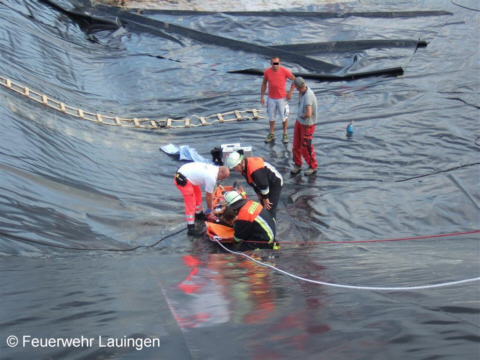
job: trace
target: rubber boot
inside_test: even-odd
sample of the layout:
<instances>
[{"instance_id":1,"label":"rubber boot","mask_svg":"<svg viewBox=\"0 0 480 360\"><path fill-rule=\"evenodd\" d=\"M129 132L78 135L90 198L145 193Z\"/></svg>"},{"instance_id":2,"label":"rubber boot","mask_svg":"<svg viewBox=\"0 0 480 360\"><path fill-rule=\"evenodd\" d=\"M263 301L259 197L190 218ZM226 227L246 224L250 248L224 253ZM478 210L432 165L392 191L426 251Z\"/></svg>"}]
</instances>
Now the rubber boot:
<instances>
[{"instance_id":1,"label":"rubber boot","mask_svg":"<svg viewBox=\"0 0 480 360\"><path fill-rule=\"evenodd\" d=\"M196 237L201 237L205 233L197 231L194 224L187 224L188 235Z\"/></svg>"},{"instance_id":2,"label":"rubber boot","mask_svg":"<svg viewBox=\"0 0 480 360\"><path fill-rule=\"evenodd\" d=\"M197 214L196 212L195 216L195 220L198 221L205 221L206 219L206 217L203 211Z\"/></svg>"}]
</instances>

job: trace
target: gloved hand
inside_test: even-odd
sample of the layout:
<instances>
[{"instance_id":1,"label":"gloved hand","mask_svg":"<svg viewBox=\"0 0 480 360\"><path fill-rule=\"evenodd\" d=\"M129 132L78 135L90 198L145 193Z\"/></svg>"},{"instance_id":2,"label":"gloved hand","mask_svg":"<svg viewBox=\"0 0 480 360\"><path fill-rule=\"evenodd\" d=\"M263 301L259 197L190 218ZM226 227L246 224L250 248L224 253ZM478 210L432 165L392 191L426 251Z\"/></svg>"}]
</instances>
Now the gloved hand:
<instances>
[{"instance_id":1,"label":"gloved hand","mask_svg":"<svg viewBox=\"0 0 480 360\"><path fill-rule=\"evenodd\" d=\"M208 215L212 213L212 209L208 208L207 208L204 213L206 215Z\"/></svg>"}]
</instances>

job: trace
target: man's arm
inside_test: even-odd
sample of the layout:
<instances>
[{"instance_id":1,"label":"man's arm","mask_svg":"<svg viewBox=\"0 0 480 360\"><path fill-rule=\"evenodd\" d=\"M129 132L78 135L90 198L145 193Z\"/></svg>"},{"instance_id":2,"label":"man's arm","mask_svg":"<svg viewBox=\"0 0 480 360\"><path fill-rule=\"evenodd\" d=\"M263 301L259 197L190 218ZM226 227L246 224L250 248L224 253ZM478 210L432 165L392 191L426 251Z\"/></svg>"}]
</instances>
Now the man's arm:
<instances>
[{"instance_id":1,"label":"man's arm","mask_svg":"<svg viewBox=\"0 0 480 360\"><path fill-rule=\"evenodd\" d=\"M208 209L212 209L213 205L213 194L208 192L206 192L206 199L207 207Z\"/></svg>"},{"instance_id":2,"label":"man's arm","mask_svg":"<svg viewBox=\"0 0 480 360\"><path fill-rule=\"evenodd\" d=\"M261 90L261 95L260 102L262 106L265 104L264 99L265 92L267 87L267 80L268 79L264 78L262 83Z\"/></svg>"},{"instance_id":3,"label":"man's arm","mask_svg":"<svg viewBox=\"0 0 480 360\"><path fill-rule=\"evenodd\" d=\"M235 243L240 243L249 238L253 223L248 221L242 220L237 220L234 225L234 237Z\"/></svg>"},{"instance_id":4,"label":"man's arm","mask_svg":"<svg viewBox=\"0 0 480 360\"><path fill-rule=\"evenodd\" d=\"M287 93L286 98L288 102L291 98L293 94L293 92L295 88L294 84L295 76L292 74L288 79L292 81L289 92Z\"/></svg>"},{"instance_id":5,"label":"man's arm","mask_svg":"<svg viewBox=\"0 0 480 360\"><path fill-rule=\"evenodd\" d=\"M260 168L256 170L251 174L251 175L254 182L259 191L257 194L261 194L262 200L268 198L269 194L269 182L267 174L265 168Z\"/></svg>"},{"instance_id":6,"label":"man's arm","mask_svg":"<svg viewBox=\"0 0 480 360\"><path fill-rule=\"evenodd\" d=\"M305 110L303 114L301 116L302 119L305 119L311 116L312 116L312 106L308 105L309 106L305 106Z\"/></svg>"}]
</instances>

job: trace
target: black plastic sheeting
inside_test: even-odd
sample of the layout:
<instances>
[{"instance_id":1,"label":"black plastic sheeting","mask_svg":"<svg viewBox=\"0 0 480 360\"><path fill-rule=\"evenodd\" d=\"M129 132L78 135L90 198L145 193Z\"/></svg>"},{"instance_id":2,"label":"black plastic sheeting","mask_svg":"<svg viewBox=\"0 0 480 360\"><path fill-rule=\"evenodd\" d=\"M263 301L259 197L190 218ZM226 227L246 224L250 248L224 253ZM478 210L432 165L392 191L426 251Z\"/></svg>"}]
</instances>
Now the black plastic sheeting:
<instances>
[{"instance_id":1,"label":"black plastic sheeting","mask_svg":"<svg viewBox=\"0 0 480 360\"><path fill-rule=\"evenodd\" d=\"M178 43L182 45L184 41L174 36L180 36L206 44L224 47L232 50L248 52L269 57L279 56L285 61L299 64L310 72L297 72L297 76L315 79L336 80L383 75L403 75L403 69L399 67L362 71L358 69L359 57L353 56L352 63L347 66L340 66L316 59L312 56L304 56L307 47L309 55L314 55L320 51L324 55L325 51L331 52L344 51L356 51L362 48L384 48L391 45L416 48L419 44L426 45L426 41L401 40L387 41L367 41L318 44L299 44L262 46L249 42L242 41L234 38L236 29L227 29L223 27L217 30L207 18L219 14L210 12L199 12L206 20L211 30L203 31L196 30L191 24L180 26L171 21L164 21L157 19L156 14L179 17L198 16L199 13L183 11L140 11L136 13L120 10L116 11L110 7L98 6L91 9L85 9L85 3L76 6L74 10L53 0L45 0L50 4L83 23L87 22L90 29L97 29L103 24L108 27L116 23L127 28L152 34ZM310 11L294 12L226 12L222 14L227 17L236 16L241 22L244 17L254 18L263 17L268 23L272 23L271 17L277 18L282 24L286 21L301 24L309 20L341 18L352 16L364 18L389 18L393 17L422 18L447 16L452 14L445 11L388 12L365 12L340 14ZM230 73L263 74L263 70L259 69L232 70ZM213 35L230 31L233 36L228 37ZM115 21L111 20L114 15Z\"/></svg>"},{"instance_id":2,"label":"black plastic sheeting","mask_svg":"<svg viewBox=\"0 0 480 360\"><path fill-rule=\"evenodd\" d=\"M266 118L187 129L138 130L109 126L69 118L0 86L0 259L1 278L0 349L3 358L133 359L182 358L315 358L338 359L431 358L438 357L478 359L479 300L478 283L412 291L371 291L335 288L292 279L237 255L228 254L206 239L193 240L186 236L182 200L171 179L181 161L158 150L166 144L189 145L207 158L214 145L239 142L253 147L253 155L264 157L284 175L285 183L278 215L278 238L283 244L280 252L261 251L256 257L292 274L329 283L381 287L419 286L475 278L480 274L479 217L479 88L478 5L472 1L370 1L330 4L326 14L321 4L302 9L282 9L277 13L210 13L122 10L83 2L2 0L0 4L0 75L83 110L124 117L185 118L259 107L261 75L272 53L281 53L283 64L297 75L303 74L318 97L320 119L314 141L320 168L316 177L290 176L291 144L263 143L269 127ZM92 347L35 348L28 346L9 347L5 340L11 335L44 338L112 337L161 338L161 347L144 349ZM289 134L292 139L296 106L292 99ZM345 126L354 119L354 137L345 137ZM231 40L231 44L216 42L209 35ZM401 69L403 76L392 76L388 69ZM170 32L158 24L172 24ZM399 239L403 241L349 242ZM227 181L242 180L236 173Z\"/></svg>"}]
</instances>

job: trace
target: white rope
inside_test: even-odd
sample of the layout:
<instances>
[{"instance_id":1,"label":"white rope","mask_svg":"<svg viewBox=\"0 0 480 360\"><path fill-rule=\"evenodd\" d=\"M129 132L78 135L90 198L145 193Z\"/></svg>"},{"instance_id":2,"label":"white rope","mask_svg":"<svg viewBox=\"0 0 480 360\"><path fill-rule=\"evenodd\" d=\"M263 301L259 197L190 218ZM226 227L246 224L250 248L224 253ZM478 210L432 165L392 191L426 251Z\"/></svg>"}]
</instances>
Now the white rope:
<instances>
[{"instance_id":1,"label":"white rope","mask_svg":"<svg viewBox=\"0 0 480 360\"><path fill-rule=\"evenodd\" d=\"M283 274L296 279L315 284L328 286L348 289L363 290L388 291L398 291L417 290L437 288L463 284L471 282L480 281L480 277L462 280L448 282L437 284L419 286L399 287L382 287L362 286L358 286L337 284L325 282L309 279L292 274L266 263L264 263L255 259L250 256L240 252L236 252L231 250L227 248L219 241L217 241L219 245L230 253L243 256L262 266L268 267Z\"/></svg>"}]
</instances>

